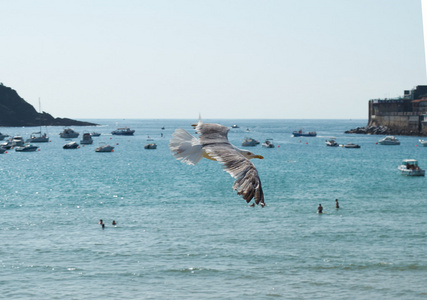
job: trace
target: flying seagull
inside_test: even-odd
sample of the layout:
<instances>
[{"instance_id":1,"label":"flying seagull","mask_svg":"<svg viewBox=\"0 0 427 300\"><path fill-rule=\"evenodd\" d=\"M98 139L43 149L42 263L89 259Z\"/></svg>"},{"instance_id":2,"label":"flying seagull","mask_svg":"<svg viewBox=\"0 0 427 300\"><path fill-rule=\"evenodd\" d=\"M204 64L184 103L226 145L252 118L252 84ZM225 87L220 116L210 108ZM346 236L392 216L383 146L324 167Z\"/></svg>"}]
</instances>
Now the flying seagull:
<instances>
[{"instance_id":1,"label":"flying seagull","mask_svg":"<svg viewBox=\"0 0 427 300\"><path fill-rule=\"evenodd\" d=\"M176 129L172 136L169 146L171 151L176 159L190 165L195 165L203 158L218 161L223 165L224 170L237 180L233 183L233 189L246 200L247 204L254 198L255 203L264 206L264 197L260 179L257 171L254 165L249 159L255 158L264 159L261 155L256 155L246 150L239 149L229 142L227 136L229 128L219 124L203 123L200 118L198 123L193 125L199 135L199 139L193 136L183 129Z\"/></svg>"}]
</instances>

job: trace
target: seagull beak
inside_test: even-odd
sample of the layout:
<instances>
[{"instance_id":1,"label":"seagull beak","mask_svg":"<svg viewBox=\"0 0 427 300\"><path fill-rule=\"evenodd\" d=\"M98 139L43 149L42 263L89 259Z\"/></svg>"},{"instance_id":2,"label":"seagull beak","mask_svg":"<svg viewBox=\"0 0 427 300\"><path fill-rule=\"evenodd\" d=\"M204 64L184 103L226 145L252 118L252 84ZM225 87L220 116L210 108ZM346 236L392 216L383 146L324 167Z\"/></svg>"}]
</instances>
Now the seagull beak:
<instances>
[{"instance_id":1,"label":"seagull beak","mask_svg":"<svg viewBox=\"0 0 427 300\"><path fill-rule=\"evenodd\" d=\"M264 159L264 157L260 155L255 155L254 158L263 159Z\"/></svg>"}]
</instances>

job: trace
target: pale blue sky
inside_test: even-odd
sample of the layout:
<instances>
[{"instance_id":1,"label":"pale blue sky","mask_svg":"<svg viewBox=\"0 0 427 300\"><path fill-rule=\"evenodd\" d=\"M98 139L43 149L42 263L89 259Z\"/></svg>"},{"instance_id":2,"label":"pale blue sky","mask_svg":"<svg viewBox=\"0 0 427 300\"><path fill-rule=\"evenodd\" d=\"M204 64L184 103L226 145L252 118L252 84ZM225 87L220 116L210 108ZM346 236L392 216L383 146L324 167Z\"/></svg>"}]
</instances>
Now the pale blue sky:
<instances>
[{"instance_id":1,"label":"pale blue sky","mask_svg":"<svg viewBox=\"0 0 427 300\"><path fill-rule=\"evenodd\" d=\"M200 112L205 119L232 118L263 118L296 119L301 118L364 119L368 118L368 100L372 98L395 97L417 85L427 84L420 0L275 0L253 1L249 0L183 1L104 0L42 1L17 0L13 1L0 1L0 82L17 90L20 96L37 108L39 96L43 109L56 117L85 118L197 118Z\"/></svg>"}]
</instances>

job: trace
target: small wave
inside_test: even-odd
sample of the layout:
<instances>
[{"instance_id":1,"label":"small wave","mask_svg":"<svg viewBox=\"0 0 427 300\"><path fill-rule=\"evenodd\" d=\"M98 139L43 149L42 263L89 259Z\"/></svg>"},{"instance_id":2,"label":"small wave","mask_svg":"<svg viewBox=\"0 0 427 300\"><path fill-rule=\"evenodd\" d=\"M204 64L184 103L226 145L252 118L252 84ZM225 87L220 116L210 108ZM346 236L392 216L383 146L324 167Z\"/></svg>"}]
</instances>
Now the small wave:
<instances>
[{"instance_id":1,"label":"small wave","mask_svg":"<svg viewBox=\"0 0 427 300\"><path fill-rule=\"evenodd\" d=\"M268 297L284 297L282 295L278 294L269 294L271 293L265 295Z\"/></svg>"},{"instance_id":2,"label":"small wave","mask_svg":"<svg viewBox=\"0 0 427 300\"><path fill-rule=\"evenodd\" d=\"M317 266L313 269L320 270L333 270L331 269L340 270L357 270L378 269L384 269L399 271L404 271L408 270L415 271L427 271L427 266L423 265L413 264L396 264L388 262L376 262L378 263L366 264L357 264L339 265Z\"/></svg>"},{"instance_id":3,"label":"small wave","mask_svg":"<svg viewBox=\"0 0 427 300\"><path fill-rule=\"evenodd\" d=\"M216 273L220 272L219 270L215 269L206 268L196 267L189 267L191 268L175 269L166 270L169 272L184 273L188 273L203 272L207 273L209 272Z\"/></svg>"}]
</instances>

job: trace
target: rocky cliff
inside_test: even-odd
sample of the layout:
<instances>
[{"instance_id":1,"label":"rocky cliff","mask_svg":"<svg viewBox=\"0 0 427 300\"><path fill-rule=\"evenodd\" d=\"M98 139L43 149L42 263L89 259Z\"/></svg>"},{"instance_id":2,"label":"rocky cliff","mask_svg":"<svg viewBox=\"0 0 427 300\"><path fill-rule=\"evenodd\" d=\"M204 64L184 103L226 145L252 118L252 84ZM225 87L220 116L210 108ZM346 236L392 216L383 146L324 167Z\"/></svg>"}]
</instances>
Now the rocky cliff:
<instances>
[{"instance_id":1,"label":"rocky cliff","mask_svg":"<svg viewBox=\"0 0 427 300\"><path fill-rule=\"evenodd\" d=\"M0 84L0 126L9 127L32 126L37 126L41 125L48 126L94 126L98 124L88 122L84 122L66 118L55 118L46 112L38 113L33 106L28 103L18 95L16 91L9 87Z\"/></svg>"}]
</instances>

